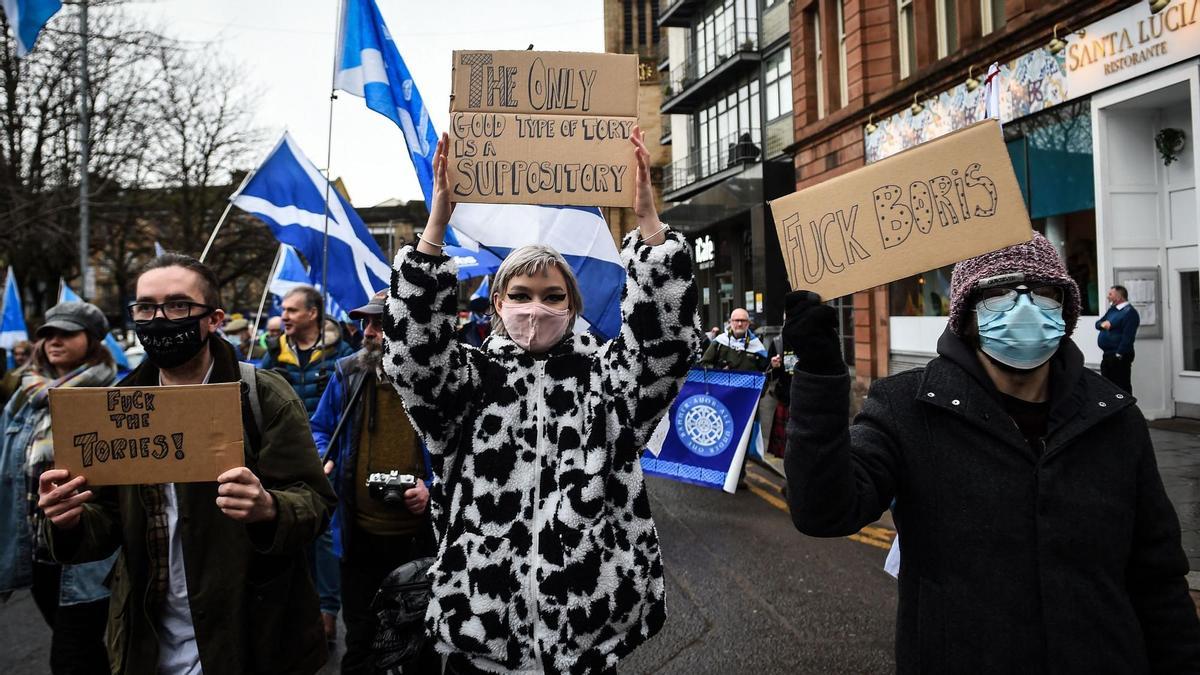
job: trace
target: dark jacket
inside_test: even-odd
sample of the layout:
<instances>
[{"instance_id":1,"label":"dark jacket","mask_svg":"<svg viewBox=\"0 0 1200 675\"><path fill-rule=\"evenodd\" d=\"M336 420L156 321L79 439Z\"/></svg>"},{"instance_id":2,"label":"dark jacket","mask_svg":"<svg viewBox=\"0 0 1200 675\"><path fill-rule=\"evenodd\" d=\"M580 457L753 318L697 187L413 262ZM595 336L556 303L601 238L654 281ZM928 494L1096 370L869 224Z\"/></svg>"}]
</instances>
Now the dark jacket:
<instances>
[{"instance_id":1,"label":"dark jacket","mask_svg":"<svg viewBox=\"0 0 1200 675\"><path fill-rule=\"evenodd\" d=\"M1065 338L1052 362L1049 428L1040 455L1034 453L1000 403L972 349L947 330L938 343L939 356L925 367L876 381L852 427L847 424L850 377L794 374L786 465L793 521L802 532L816 536L847 536L877 519L895 498L895 518L902 546L895 659L899 673L1200 673L1200 626L1184 580L1189 566L1181 547L1179 523L1161 482L1146 424L1132 397L1084 367L1081 351Z\"/></svg>"},{"instance_id":2,"label":"dark jacket","mask_svg":"<svg viewBox=\"0 0 1200 675\"><path fill-rule=\"evenodd\" d=\"M339 423L343 417L349 416L339 432L331 458L336 466L330 477L334 489L339 498L338 507L333 514L330 523L334 554L345 560L354 528L345 526L346 522L353 522L353 515L347 520L347 514L354 514L356 510L356 487L353 483L357 473L358 451L362 426L362 415L369 401L382 393L380 387L391 388L390 384L381 384L377 375L364 365L367 352L361 351L338 361L334 374L310 422L316 447L320 456L325 457ZM429 458L422 447L425 470L424 479L428 487L432 482Z\"/></svg>"},{"instance_id":3,"label":"dark jacket","mask_svg":"<svg viewBox=\"0 0 1200 675\"><path fill-rule=\"evenodd\" d=\"M307 364L301 368L298 357L290 340L284 336L277 340L268 341L268 352L263 358L260 367L265 370L271 370L281 375L292 387L303 403L309 417L314 413L336 365L338 359L351 355L355 351L345 340L339 340L335 345L321 348L314 348Z\"/></svg>"},{"instance_id":4,"label":"dark jacket","mask_svg":"<svg viewBox=\"0 0 1200 675\"><path fill-rule=\"evenodd\" d=\"M1124 356L1134 355L1134 342L1140 322L1140 316L1132 304L1127 304L1123 309L1119 309L1115 306L1110 306L1104 315L1096 322L1095 327L1100 331L1098 335L1098 345L1104 354L1109 355L1120 354ZM1103 321L1109 321L1111 326L1107 331L1101 327Z\"/></svg>"},{"instance_id":5,"label":"dark jacket","mask_svg":"<svg viewBox=\"0 0 1200 675\"><path fill-rule=\"evenodd\" d=\"M750 332L743 338L736 338L728 331L709 342L700 360L702 366L709 368L764 372L770 366L767 350L756 336Z\"/></svg>"},{"instance_id":6,"label":"dark jacket","mask_svg":"<svg viewBox=\"0 0 1200 675\"><path fill-rule=\"evenodd\" d=\"M176 490L190 604L203 671L207 675L250 673L314 673L326 662L327 654L316 592L308 573L303 549L324 530L335 498L319 464L304 410L288 384L272 373L258 372L257 389L264 425L260 435L243 394L243 424L246 432L247 464L273 495L279 512L276 522L244 525L224 516L216 506L217 482L176 484ZM139 486L97 488L95 499L86 505L80 524L69 531L50 527L51 550L58 561L72 563L102 559L122 548L111 578L108 632L109 654L114 674L154 673L157 656L156 619L144 604L148 589L147 517ZM215 359L210 383L234 382L240 379L232 345L215 338L208 343ZM120 383L127 386L157 386L159 372L148 360Z\"/></svg>"}]
</instances>

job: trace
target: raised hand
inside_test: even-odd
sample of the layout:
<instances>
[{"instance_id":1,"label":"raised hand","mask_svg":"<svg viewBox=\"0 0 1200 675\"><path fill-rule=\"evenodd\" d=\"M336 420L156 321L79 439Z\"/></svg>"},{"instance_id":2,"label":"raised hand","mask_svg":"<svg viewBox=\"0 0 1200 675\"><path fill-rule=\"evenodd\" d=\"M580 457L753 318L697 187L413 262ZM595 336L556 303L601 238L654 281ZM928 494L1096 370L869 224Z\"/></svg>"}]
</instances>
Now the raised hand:
<instances>
[{"instance_id":1,"label":"raised hand","mask_svg":"<svg viewBox=\"0 0 1200 675\"><path fill-rule=\"evenodd\" d=\"M433 189L432 202L426 226L418 242L417 250L428 255L440 255L442 251L440 245L444 243L444 237L454 206L450 199L450 190L448 177L449 147L450 141L447 133L443 133L438 142L433 161Z\"/></svg>"},{"instance_id":2,"label":"raised hand","mask_svg":"<svg viewBox=\"0 0 1200 675\"><path fill-rule=\"evenodd\" d=\"M662 228L654 202L654 193L650 178L650 155L644 143L644 135L639 126L635 125L630 139L635 148L637 163L637 173L635 185L635 199L633 209L637 217L643 240L650 245L656 245L665 241L665 235L661 232Z\"/></svg>"}]
</instances>

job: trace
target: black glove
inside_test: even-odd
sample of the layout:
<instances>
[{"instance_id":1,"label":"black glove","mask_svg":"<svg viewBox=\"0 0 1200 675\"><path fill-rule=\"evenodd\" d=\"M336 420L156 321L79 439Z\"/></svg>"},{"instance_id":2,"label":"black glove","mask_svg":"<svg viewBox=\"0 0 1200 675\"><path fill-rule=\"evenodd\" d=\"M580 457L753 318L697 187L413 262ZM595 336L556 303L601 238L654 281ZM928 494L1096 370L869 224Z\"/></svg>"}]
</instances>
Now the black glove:
<instances>
[{"instance_id":1,"label":"black glove","mask_svg":"<svg viewBox=\"0 0 1200 675\"><path fill-rule=\"evenodd\" d=\"M785 298L785 320L782 332L785 350L792 352L798 359L794 370L821 375L837 375L846 373L837 327L837 313L834 308L824 304L816 293L801 290L790 292Z\"/></svg>"}]
</instances>

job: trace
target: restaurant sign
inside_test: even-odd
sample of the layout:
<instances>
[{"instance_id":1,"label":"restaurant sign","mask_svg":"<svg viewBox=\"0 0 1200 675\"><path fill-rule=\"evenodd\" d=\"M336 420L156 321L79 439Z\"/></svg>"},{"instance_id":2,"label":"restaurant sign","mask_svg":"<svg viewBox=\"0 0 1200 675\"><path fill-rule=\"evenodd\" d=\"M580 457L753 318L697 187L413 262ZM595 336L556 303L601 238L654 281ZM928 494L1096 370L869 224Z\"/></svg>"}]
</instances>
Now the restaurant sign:
<instances>
[{"instance_id":1,"label":"restaurant sign","mask_svg":"<svg viewBox=\"0 0 1200 675\"><path fill-rule=\"evenodd\" d=\"M1140 2L1090 25L1078 33L1067 36L1068 45L1065 51L1065 68L1069 99L1081 96L1154 71L1200 54L1200 0L1175 0L1156 14L1150 12L1150 2Z\"/></svg>"}]
</instances>

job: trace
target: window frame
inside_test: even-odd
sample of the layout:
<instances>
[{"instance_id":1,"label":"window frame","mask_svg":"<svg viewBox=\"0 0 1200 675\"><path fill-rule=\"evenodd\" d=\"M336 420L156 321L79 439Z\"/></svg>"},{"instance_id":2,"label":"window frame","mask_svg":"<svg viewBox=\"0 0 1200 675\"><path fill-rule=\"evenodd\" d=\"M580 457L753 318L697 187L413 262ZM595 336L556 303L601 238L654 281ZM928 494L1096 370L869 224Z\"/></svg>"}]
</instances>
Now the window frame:
<instances>
[{"instance_id":1,"label":"window frame","mask_svg":"<svg viewBox=\"0 0 1200 675\"><path fill-rule=\"evenodd\" d=\"M791 64L790 47L786 46L766 58L761 90L764 101L764 122L768 123L793 113L791 78ZM776 104L776 111L772 115L771 106L773 99Z\"/></svg>"},{"instance_id":2,"label":"window frame","mask_svg":"<svg viewBox=\"0 0 1200 675\"><path fill-rule=\"evenodd\" d=\"M956 0L934 0L937 41L937 58L942 59L959 49L959 24ZM951 17L953 21L953 32L948 24Z\"/></svg>"},{"instance_id":3,"label":"window frame","mask_svg":"<svg viewBox=\"0 0 1200 675\"><path fill-rule=\"evenodd\" d=\"M1006 24L1006 17L1004 4L1005 0L980 0L980 3L981 35L987 35L998 30L1003 28ZM997 25L995 16L997 8L996 3L999 3L999 24Z\"/></svg>"},{"instance_id":4,"label":"window frame","mask_svg":"<svg viewBox=\"0 0 1200 675\"><path fill-rule=\"evenodd\" d=\"M907 14L914 30L916 25L915 12L915 0L896 0L897 13L898 57L899 79L903 80L911 76L916 69L917 65L915 61L915 36L910 34L909 22L905 20Z\"/></svg>"},{"instance_id":5,"label":"window frame","mask_svg":"<svg viewBox=\"0 0 1200 675\"><path fill-rule=\"evenodd\" d=\"M821 18L819 5L809 12L811 30L813 37L813 62L815 74L814 82L816 89L816 113L817 119L823 119L827 113L827 105L825 93L825 69L821 35Z\"/></svg>"},{"instance_id":6,"label":"window frame","mask_svg":"<svg viewBox=\"0 0 1200 675\"><path fill-rule=\"evenodd\" d=\"M846 41L848 36L845 25L845 0L834 0L836 11L836 21L838 44L838 66L840 107L846 107L849 103L847 53Z\"/></svg>"}]
</instances>

